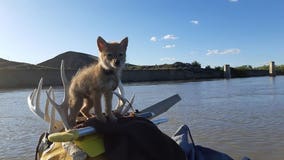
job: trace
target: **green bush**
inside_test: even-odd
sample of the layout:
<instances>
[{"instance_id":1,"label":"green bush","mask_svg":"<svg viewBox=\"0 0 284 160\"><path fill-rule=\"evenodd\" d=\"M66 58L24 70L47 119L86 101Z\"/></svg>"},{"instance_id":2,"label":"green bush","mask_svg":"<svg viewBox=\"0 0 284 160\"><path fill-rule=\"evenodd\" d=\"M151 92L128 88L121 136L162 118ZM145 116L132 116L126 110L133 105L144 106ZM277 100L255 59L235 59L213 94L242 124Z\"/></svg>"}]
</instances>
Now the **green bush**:
<instances>
[{"instance_id":1,"label":"green bush","mask_svg":"<svg viewBox=\"0 0 284 160\"><path fill-rule=\"evenodd\" d=\"M240 70L253 70L252 66L250 65L241 65L243 66L236 67L233 69Z\"/></svg>"},{"instance_id":2,"label":"green bush","mask_svg":"<svg viewBox=\"0 0 284 160\"><path fill-rule=\"evenodd\" d=\"M223 67L219 66L217 66L213 68L215 69L213 70L219 71L223 71Z\"/></svg>"},{"instance_id":3,"label":"green bush","mask_svg":"<svg viewBox=\"0 0 284 160\"><path fill-rule=\"evenodd\" d=\"M258 70L269 70L269 66L268 65L264 65L262 66L256 67L253 69Z\"/></svg>"},{"instance_id":4,"label":"green bush","mask_svg":"<svg viewBox=\"0 0 284 160\"><path fill-rule=\"evenodd\" d=\"M210 70L211 68L210 64L209 66L208 64L205 68L205 69Z\"/></svg>"},{"instance_id":5,"label":"green bush","mask_svg":"<svg viewBox=\"0 0 284 160\"><path fill-rule=\"evenodd\" d=\"M195 61L194 61L191 63L192 67L199 68L201 68L201 64L199 62Z\"/></svg>"}]
</instances>

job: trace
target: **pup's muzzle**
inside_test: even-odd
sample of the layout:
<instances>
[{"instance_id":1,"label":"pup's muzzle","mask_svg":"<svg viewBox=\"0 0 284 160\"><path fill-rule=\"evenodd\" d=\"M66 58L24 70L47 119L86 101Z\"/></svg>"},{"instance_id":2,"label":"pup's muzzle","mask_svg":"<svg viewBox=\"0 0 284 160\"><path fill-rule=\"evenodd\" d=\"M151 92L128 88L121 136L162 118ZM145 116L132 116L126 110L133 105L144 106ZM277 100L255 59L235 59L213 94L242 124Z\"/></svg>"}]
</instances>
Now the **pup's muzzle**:
<instances>
[{"instance_id":1,"label":"pup's muzzle","mask_svg":"<svg viewBox=\"0 0 284 160\"><path fill-rule=\"evenodd\" d=\"M120 66L120 60L115 60L114 63L116 67Z\"/></svg>"}]
</instances>

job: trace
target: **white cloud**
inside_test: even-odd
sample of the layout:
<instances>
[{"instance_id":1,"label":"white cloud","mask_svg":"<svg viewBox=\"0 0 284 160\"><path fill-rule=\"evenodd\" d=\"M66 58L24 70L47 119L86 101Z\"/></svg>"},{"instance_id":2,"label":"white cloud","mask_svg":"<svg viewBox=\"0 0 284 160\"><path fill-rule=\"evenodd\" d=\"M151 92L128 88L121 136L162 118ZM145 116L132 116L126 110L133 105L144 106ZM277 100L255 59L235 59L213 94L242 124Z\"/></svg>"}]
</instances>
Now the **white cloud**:
<instances>
[{"instance_id":1,"label":"white cloud","mask_svg":"<svg viewBox=\"0 0 284 160\"><path fill-rule=\"evenodd\" d=\"M199 54L199 51L193 51L195 50L191 51L188 53L186 54L190 56L191 56Z\"/></svg>"},{"instance_id":2,"label":"white cloud","mask_svg":"<svg viewBox=\"0 0 284 160\"><path fill-rule=\"evenodd\" d=\"M157 37L153 36L150 38L150 41L155 42L157 41Z\"/></svg>"},{"instance_id":3,"label":"white cloud","mask_svg":"<svg viewBox=\"0 0 284 160\"><path fill-rule=\"evenodd\" d=\"M176 58L170 57L164 57L159 60L165 63L172 63L177 61Z\"/></svg>"},{"instance_id":4,"label":"white cloud","mask_svg":"<svg viewBox=\"0 0 284 160\"><path fill-rule=\"evenodd\" d=\"M227 0L230 2L238 2L240 0Z\"/></svg>"},{"instance_id":5,"label":"white cloud","mask_svg":"<svg viewBox=\"0 0 284 160\"><path fill-rule=\"evenodd\" d=\"M217 55L215 54L219 55L232 54L239 54L240 53L240 49L236 48L232 48L234 49L219 50L216 49L212 50L208 50L206 54L207 55Z\"/></svg>"},{"instance_id":6,"label":"white cloud","mask_svg":"<svg viewBox=\"0 0 284 160\"><path fill-rule=\"evenodd\" d=\"M169 44L167 45L166 45L162 48L168 48L166 49L170 48L174 48L175 46L175 44Z\"/></svg>"},{"instance_id":7,"label":"white cloud","mask_svg":"<svg viewBox=\"0 0 284 160\"><path fill-rule=\"evenodd\" d=\"M191 23L196 25L200 23L199 22L198 20L191 20Z\"/></svg>"},{"instance_id":8,"label":"white cloud","mask_svg":"<svg viewBox=\"0 0 284 160\"><path fill-rule=\"evenodd\" d=\"M177 36L170 34L168 34L162 37L164 38L161 39L166 40L174 40L178 38L179 37L175 37Z\"/></svg>"}]
</instances>

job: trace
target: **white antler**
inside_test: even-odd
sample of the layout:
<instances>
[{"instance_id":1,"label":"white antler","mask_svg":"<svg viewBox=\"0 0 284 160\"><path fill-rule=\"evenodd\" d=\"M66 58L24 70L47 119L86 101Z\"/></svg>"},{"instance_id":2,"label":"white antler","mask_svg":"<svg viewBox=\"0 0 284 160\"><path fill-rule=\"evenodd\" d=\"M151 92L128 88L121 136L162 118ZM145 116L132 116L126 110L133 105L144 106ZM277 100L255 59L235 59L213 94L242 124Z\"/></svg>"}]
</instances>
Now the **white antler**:
<instances>
[{"instance_id":1,"label":"white antler","mask_svg":"<svg viewBox=\"0 0 284 160\"><path fill-rule=\"evenodd\" d=\"M50 122L49 131L48 133L53 133L59 130L53 130L53 127L51 126L55 126L55 123L57 123L55 119L55 110L54 106L52 106L50 118ZM52 98L55 99L55 95L53 89L52 91L52 87L50 87L48 91L49 94L52 93ZM60 122L60 130L64 129L63 128L63 125L61 120ZM46 105L49 104L48 98L46 101ZM45 112L49 112L47 108Z\"/></svg>"},{"instance_id":2,"label":"white antler","mask_svg":"<svg viewBox=\"0 0 284 160\"><path fill-rule=\"evenodd\" d=\"M30 95L29 97L28 95L28 100L27 98L28 104L30 109L34 114L42 119L44 119L45 115L44 114L41 110L39 105L40 101L40 92L42 88L42 86L43 78L41 78L38 85L38 88L33 90L33 91ZM36 104L34 104L34 100L36 97Z\"/></svg>"},{"instance_id":3,"label":"white antler","mask_svg":"<svg viewBox=\"0 0 284 160\"><path fill-rule=\"evenodd\" d=\"M45 112L42 111L40 105L40 96L42 88L43 78L41 78L38 85L38 88L33 90L33 92L29 95L27 99L30 110L37 116L49 123L49 133L57 132L58 131L62 130L63 126L61 121L55 120L55 114L53 117L53 113L50 114L52 114L50 118L49 111L49 105L48 101L46 101L45 110ZM52 90L50 87L48 91L50 93ZM34 102L35 100L35 104ZM54 110L53 108L52 110Z\"/></svg>"},{"instance_id":4,"label":"white antler","mask_svg":"<svg viewBox=\"0 0 284 160\"><path fill-rule=\"evenodd\" d=\"M58 104L53 100L48 92L46 92L47 96L47 97L50 102L55 108L59 114L62 120L65 130L69 130L71 128L69 123L68 116L68 108L69 110L68 101L68 94L69 84L66 77L64 70L64 61L62 60L60 69L62 84L63 82L64 92L64 96L63 101L60 105Z\"/></svg>"},{"instance_id":5,"label":"white antler","mask_svg":"<svg viewBox=\"0 0 284 160\"><path fill-rule=\"evenodd\" d=\"M134 102L134 98L135 96L133 95L130 101L130 103L126 97L125 99L125 92L122 84L121 81L119 81L118 86L118 94L117 92L113 92L113 94L115 94L118 98L118 102L116 106L116 110L115 110L116 112L121 114L122 115L126 114L129 110L131 107L134 110L132 106L133 102ZM125 108L125 104L128 103L128 104Z\"/></svg>"},{"instance_id":6,"label":"white antler","mask_svg":"<svg viewBox=\"0 0 284 160\"><path fill-rule=\"evenodd\" d=\"M129 104L128 102L127 106L125 106L121 113L121 115L125 115L131 108L134 113L135 111L132 105L133 105L134 100L135 96L136 95L133 95L130 100L130 103L128 100Z\"/></svg>"},{"instance_id":7,"label":"white antler","mask_svg":"<svg viewBox=\"0 0 284 160\"><path fill-rule=\"evenodd\" d=\"M64 68L64 62L62 59L61 64L60 71L61 75L61 79L63 84L64 90L64 96L63 101L61 104L57 104L54 97L51 98L50 93L46 92L48 100L49 100L51 104L52 104L59 114L59 115L62 120L64 127L66 131L72 128L69 122L69 115L68 117L69 106L68 101L69 97L68 93L69 87L69 83L67 80ZM87 155L87 154L78 147L72 142L66 142L61 144L63 147L67 152L73 159L82 160L86 159Z\"/></svg>"},{"instance_id":8,"label":"white antler","mask_svg":"<svg viewBox=\"0 0 284 160\"><path fill-rule=\"evenodd\" d=\"M125 104L127 99L125 97L125 92L123 87L121 81L119 81L117 91L118 89L118 94L117 92L113 92L114 94L118 96L118 101L116 106L115 109L117 113L121 113Z\"/></svg>"}]
</instances>

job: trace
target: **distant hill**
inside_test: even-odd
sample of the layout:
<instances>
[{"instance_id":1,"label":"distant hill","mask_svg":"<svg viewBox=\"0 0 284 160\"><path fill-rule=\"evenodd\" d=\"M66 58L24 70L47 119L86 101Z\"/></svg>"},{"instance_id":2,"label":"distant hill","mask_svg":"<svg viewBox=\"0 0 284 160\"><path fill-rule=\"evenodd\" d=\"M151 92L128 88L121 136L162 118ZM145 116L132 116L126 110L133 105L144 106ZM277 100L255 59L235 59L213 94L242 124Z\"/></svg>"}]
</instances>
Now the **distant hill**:
<instances>
[{"instance_id":1,"label":"distant hill","mask_svg":"<svg viewBox=\"0 0 284 160\"><path fill-rule=\"evenodd\" d=\"M98 57L91 55L83 53L71 51L67 51L69 52L65 52L53 58L38 64L36 65L41 66L55 68L59 68L61 63L61 60L64 60L64 64L66 69L74 69L76 70L83 67L88 65L92 63L97 63L98 61Z\"/></svg>"},{"instance_id":2,"label":"distant hill","mask_svg":"<svg viewBox=\"0 0 284 160\"><path fill-rule=\"evenodd\" d=\"M11 61L4 59L0 58L0 69L27 69L36 68L40 68L42 67L38 67L38 66L26 63L18 62Z\"/></svg>"}]
</instances>

